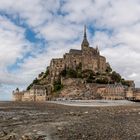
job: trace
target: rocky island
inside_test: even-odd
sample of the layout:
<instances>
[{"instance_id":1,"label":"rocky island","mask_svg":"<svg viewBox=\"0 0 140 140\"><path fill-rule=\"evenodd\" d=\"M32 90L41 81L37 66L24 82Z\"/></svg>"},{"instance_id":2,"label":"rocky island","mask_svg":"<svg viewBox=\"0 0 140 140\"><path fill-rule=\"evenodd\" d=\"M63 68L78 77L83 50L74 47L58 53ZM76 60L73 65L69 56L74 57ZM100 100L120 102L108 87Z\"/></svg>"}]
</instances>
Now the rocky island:
<instances>
[{"instance_id":1,"label":"rocky island","mask_svg":"<svg viewBox=\"0 0 140 140\"><path fill-rule=\"evenodd\" d=\"M105 99L118 100L123 99L136 100L140 100L140 89L136 88L135 87L134 81L126 80L122 78L120 74L112 70L111 66L110 66L105 57L100 54L98 47L94 48L90 46L87 37L86 30L86 26L84 29L84 35L83 40L81 46L81 50L71 49L69 53L65 53L62 58L52 59L50 63L45 72L41 72L38 77L34 79L32 83L28 86L26 91L21 91L17 88L13 93L13 99L16 101L43 101L60 99L81 100Z\"/></svg>"}]
</instances>

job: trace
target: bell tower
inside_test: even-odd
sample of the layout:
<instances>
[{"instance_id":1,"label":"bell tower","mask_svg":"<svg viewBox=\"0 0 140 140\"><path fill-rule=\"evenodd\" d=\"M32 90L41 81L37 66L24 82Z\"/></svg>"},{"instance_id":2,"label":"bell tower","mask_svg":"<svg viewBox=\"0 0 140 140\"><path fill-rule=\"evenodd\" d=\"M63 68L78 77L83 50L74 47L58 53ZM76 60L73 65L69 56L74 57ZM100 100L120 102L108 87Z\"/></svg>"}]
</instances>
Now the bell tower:
<instances>
[{"instance_id":1,"label":"bell tower","mask_svg":"<svg viewBox=\"0 0 140 140\"><path fill-rule=\"evenodd\" d=\"M83 50L89 47L89 43L87 39L86 30L86 24L84 27L84 36L81 46L82 50Z\"/></svg>"}]
</instances>

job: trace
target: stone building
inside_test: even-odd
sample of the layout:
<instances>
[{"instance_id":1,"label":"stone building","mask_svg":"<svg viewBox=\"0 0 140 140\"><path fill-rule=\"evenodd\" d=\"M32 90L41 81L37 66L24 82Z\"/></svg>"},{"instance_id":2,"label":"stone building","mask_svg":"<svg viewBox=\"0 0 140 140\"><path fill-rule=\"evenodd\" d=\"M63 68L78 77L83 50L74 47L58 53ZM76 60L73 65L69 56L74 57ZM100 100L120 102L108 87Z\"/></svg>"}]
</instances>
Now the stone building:
<instances>
[{"instance_id":1,"label":"stone building","mask_svg":"<svg viewBox=\"0 0 140 140\"><path fill-rule=\"evenodd\" d=\"M104 92L102 95L104 99L116 100L125 99L126 94L125 93L125 89L126 91L125 86L121 85L123 84L117 83L115 84L110 84L106 85Z\"/></svg>"},{"instance_id":2,"label":"stone building","mask_svg":"<svg viewBox=\"0 0 140 140\"><path fill-rule=\"evenodd\" d=\"M86 27L85 26L84 33L84 37L81 46L81 50L71 49L69 52L69 53L64 54L63 58L53 59L51 61L49 68L51 80L51 84L52 83L56 80L57 80L59 75L62 70L67 69L74 69L81 64L82 68L82 70L94 70L92 71L102 73L106 71L106 66L107 68L108 63L106 63L106 58L103 56L101 56L97 46L96 48L90 47L89 43L87 39L86 31Z\"/></svg>"},{"instance_id":3,"label":"stone building","mask_svg":"<svg viewBox=\"0 0 140 140\"><path fill-rule=\"evenodd\" d=\"M13 100L16 101L44 101L49 100L51 99L52 87L51 85L44 86L40 85L33 85L33 86L30 90L26 91L21 91L17 90L13 91Z\"/></svg>"},{"instance_id":4,"label":"stone building","mask_svg":"<svg viewBox=\"0 0 140 140\"><path fill-rule=\"evenodd\" d=\"M13 93L13 100L16 101L22 101L24 95L24 91L20 92L18 88L14 91L13 91L12 95Z\"/></svg>"},{"instance_id":5,"label":"stone building","mask_svg":"<svg viewBox=\"0 0 140 140\"><path fill-rule=\"evenodd\" d=\"M140 88L137 88L129 87L127 91L126 92L126 99L131 100L133 100L140 101Z\"/></svg>"}]
</instances>

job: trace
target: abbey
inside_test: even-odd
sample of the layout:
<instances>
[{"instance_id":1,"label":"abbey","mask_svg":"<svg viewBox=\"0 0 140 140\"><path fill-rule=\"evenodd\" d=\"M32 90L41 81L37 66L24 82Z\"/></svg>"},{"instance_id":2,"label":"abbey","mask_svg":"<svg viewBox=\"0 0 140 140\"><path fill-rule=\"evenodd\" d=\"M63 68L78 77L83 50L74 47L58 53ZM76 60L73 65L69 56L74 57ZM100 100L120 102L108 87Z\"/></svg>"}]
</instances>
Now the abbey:
<instances>
[{"instance_id":1,"label":"abbey","mask_svg":"<svg viewBox=\"0 0 140 140\"><path fill-rule=\"evenodd\" d=\"M106 63L106 58L103 56L101 56L97 46L96 48L90 47L89 43L87 39L86 31L86 27L85 25L84 32L84 37L81 46L81 50L71 49L69 52L69 53L64 54L63 58L53 59L52 59L49 67L48 68L50 72L51 82L53 83L58 77L61 71L65 69L76 69L80 64L82 67L82 71L87 70L91 70L97 73L97 72L102 73L106 71L106 66L107 68L108 63Z\"/></svg>"}]
</instances>

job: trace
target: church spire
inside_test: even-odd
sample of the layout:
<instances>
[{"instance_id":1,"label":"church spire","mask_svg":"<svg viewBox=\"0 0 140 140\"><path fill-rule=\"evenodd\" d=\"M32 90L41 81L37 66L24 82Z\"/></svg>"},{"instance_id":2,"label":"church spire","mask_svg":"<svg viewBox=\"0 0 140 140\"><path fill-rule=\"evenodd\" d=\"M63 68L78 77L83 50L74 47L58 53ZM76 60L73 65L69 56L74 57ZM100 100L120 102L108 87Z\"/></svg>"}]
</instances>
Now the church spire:
<instances>
[{"instance_id":1,"label":"church spire","mask_svg":"<svg viewBox=\"0 0 140 140\"><path fill-rule=\"evenodd\" d=\"M86 30L86 25L84 25L84 39L87 39Z\"/></svg>"},{"instance_id":2,"label":"church spire","mask_svg":"<svg viewBox=\"0 0 140 140\"><path fill-rule=\"evenodd\" d=\"M86 28L86 24L84 27L84 37L81 45L82 47L82 49L89 47L89 44L87 39Z\"/></svg>"}]
</instances>

